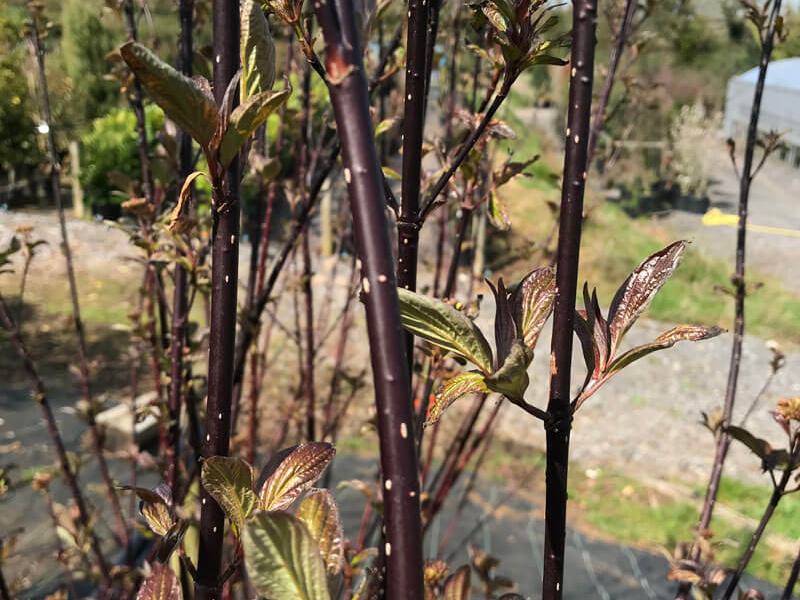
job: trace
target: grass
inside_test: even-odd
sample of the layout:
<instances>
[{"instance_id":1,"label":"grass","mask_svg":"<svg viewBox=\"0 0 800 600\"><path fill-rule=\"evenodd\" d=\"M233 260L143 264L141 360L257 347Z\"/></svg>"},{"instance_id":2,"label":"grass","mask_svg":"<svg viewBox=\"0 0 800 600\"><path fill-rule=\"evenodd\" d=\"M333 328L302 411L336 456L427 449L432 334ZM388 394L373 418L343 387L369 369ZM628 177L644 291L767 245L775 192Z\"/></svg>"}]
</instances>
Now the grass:
<instances>
[{"instance_id":1,"label":"grass","mask_svg":"<svg viewBox=\"0 0 800 600\"><path fill-rule=\"evenodd\" d=\"M633 478L610 470L581 471L577 464L570 467L569 496L569 518L572 525L598 537L624 544L662 552L671 555L677 543L691 540L699 513L699 506L704 490L698 487L693 497L680 498L652 489ZM797 518L800 497L788 496L782 500L748 569L750 575L779 586L785 583L796 549L792 543L787 548L784 540L796 540L800 535L800 522ZM502 481L526 481L525 490L533 497L543 500L545 459L543 452L509 442L497 441L487 456L484 472ZM760 519L769 496L770 488L748 485L723 477L719 503L755 521ZM713 524L716 559L724 565L734 568L753 530L729 521L718 513Z\"/></svg>"},{"instance_id":2,"label":"grass","mask_svg":"<svg viewBox=\"0 0 800 600\"><path fill-rule=\"evenodd\" d=\"M543 262L553 249L554 237L549 248L531 247L530 241L541 243L551 235L554 221L553 206L560 201L560 182L557 175L561 168L539 135L507 113L506 117L516 129L525 133L508 144L507 152L519 160L538 154L543 156L529 171L534 177L519 177L500 190L512 222L512 234L499 249L499 253L512 252L522 257L516 263L502 267L514 279L519 278L535 264ZM598 201L589 197L587 201L587 217L581 245L580 283L587 280L592 288L596 285L602 307L607 308L617 288L644 258L680 237L648 217L633 218L611 203ZM680 267L654 300L647 313L650 318L671 323L675 322L732 327L733 301L719 288L731 288L730 277L733 266L722 260L706 256L689 246ZM746 303L748 333L792 345L800 344L800 296L788 290L778 281L756 272L750 274L750 280L762 282L762 286L752 291Z\"/></svg>"}]
</instances>

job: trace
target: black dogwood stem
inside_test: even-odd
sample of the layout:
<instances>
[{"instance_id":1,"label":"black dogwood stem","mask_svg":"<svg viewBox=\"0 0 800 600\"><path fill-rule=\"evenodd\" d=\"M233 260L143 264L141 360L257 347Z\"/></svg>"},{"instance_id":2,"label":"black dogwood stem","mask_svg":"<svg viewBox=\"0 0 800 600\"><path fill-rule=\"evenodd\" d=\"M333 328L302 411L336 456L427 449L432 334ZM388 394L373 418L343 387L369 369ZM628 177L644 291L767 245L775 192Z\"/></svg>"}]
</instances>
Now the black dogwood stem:
<instances>
[{"instance_id":1,"label":"black dogwood stem","mask_svg":"<svg viewBox=\"0 0 800 600\"><path fill-rule=\"evenodd\" d=\"M638 0L626 0L622 18L617 32L615 36L609 60L608 70L592 117L591 128L589 136L587 165L591 166L595 153L598 138L605 125L607 110L620 62L638 5Z\"/></svg>"},{"instance_id":2,"label":"black dogwood stem","mask_svg":"<svg viewBox=\"0 0 800 600\"><path fill-rule=\"evenodd\" d=\"M391 600L422 600L424 593L418 470L415 448L409 378L386 211L383 196L383 183L371 124L367 81L365 77L358 30L354 22L352 0L333 0L315 4L315 11L324 35L328 85L342 148L344 174L350 199L357 252L361 260L362 282L375 392L383 485L385 530L386 596Z\"/></svg>"},{"instance_id":3,"label":"black dogwood stem","mask_svg":"<svg viewBox=\"0 0 800 600\"><path fill-rule=\"evenodd\" d=\"M239 239L239 160L235 158L226 171L214 183L213 208L211 280L211 303L208 375L208 393L206 413L206 436L201 447L204 458L229 455L234 355L236 334ZM199 551L195 595L200 600L217 600L224 538L224 512L203 487L201 491L201 516L199 534ZM220 105L229 84L239 69L239 30L240 26L238 2L214 0L212 7L214 72L213 83L215 99ZM233 98L238 98L238 94L232 93Z\"/></svg>"},{"instance_id":4,"label":"black dogwood stem","mask_svg":"<svg viewBox=\"0 0 800 600\"><path fill-rule=\"evenodd\" d=\"M745 279L747 224L750 188L753 178L754 154L758 137L758 126L766 76L773 49L777 19L781 9L781 0L776 0L771 8L765 36L762 43L758 77L755 87L740 180L735 268L735 273L732 279L735 293L735 312L733 337L722 418L722 430L717 440L715 456L697 529L699 536L708 530L712 520L724 467L731 441L730 435L725 431L731 424L737 391L745 329L745 308L746 290ZM675 598L683 600L689 598L691 583L682 583ZM695 544L691 556L696 561L700 555L700 544Z\"/></svg>"},{"instance_id":5,"label":"black dogwood stem","mask_svg":"<svg viewBox=\"0 0 800 600\"><path fill-rule=\"evenodd\" d=\"M244 377L246 355L255 339L260 318L271 298L272 293L282 271L299 238L304 231L316 205L319 200L322 187L336 164L340 150L339 141L333 141L324 159L320 161L309 185L309 189L292 223L292 227L272 265L269 274L254 300L252 306L243 319L244 325L240 333L234 366L234 386L240 386ZM401 39L402 27L398 27L370 81L370 94L378 89L383 75L391 57L399 46Z\"/></svg>"},{"instance_id":6,"label":"black dogwood stem","mask_svg":"<svg viewBox=\"0 0 800 600\"><path fill-rule=\"evenodd\" d=\"M401 194L400 210L397 219L398 240L397 277L398 286L416 292L419 241L418 216L420 205L421 171L423 136L426 109L427 65L427 38L429 14L429 0L410 0L408 7L408 25L406 59L404 113L403 120L403 148ZM413 335L405 331L406 351L410 373L413 365Z\"/></svg>"},{"instance_id":7,"label":"black dogwood stem","mask_svg":"<svg viewBox=\"0 0 800 600\"><path fill-rule=\"evenodd\" d=\"M551 418L546 424L546 495L542 600L560 600L563 596L563 576L566 527L568 462L571 426L570 385L573 339L573 327L577 286L584 192L586 178L588 137L590 126L597 4L594 0L574 0L572 15L573 21L568 114L556 265L556 291L550 365L550 390L547 410Z\"/></svg>"}]
</instances>

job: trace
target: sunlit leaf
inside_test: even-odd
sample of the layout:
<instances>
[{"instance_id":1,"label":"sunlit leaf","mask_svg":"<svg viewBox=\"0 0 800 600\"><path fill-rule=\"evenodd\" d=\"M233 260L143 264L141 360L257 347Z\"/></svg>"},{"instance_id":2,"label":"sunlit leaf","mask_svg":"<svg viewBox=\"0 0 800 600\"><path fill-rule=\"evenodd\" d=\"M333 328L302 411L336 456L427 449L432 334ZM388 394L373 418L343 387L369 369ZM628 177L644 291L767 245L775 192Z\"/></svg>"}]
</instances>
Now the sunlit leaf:
<instances>
[{"instance_id":1,"label":"sunlit leaf","mask_svg":"<svg viewBox=\"0 0 800 600\"><path fill-rule=\"evenodd\" d=\"M451 405L459 398L467 394L474 393L487 393L490 391L484 381L484 375L476 371L462 372L444 383L435 395L433 400L429 406L425 424L427 426L436 423L447 408Z\"/></svg>"},{"instance_id":2,"label":"sunlit leaf","mask_svg":"<svg viewBox=\"0 0 800 600\"><path fill-rule=\"evenodd\" d=\"M555 274L553 269L549 267L544 267L533 270L525 276L513 292L512 299L514 314L514 319L521 331L524 343L529 349L533 350L543 327L552 312L555 298Z\"/></svg>"},{"instance_id":3,"label":"sunlit leaf","mask_svg":"<svg viewBox=\"0 0 800 600\"><path fill-rule=\"evenodd\" d=\"M241 84L241 100L243 104L249 97L262 92L270 91L274 83L276 74L275 58L275 48L268 22L259 3L254 0L243 0L241 4L241 21L240 44L242 69Z\"/></svg>"},{"instance_id":4,"label":"sunlit leaf","mask_svg":"<svg viewBox=\"0 0 800 600\"><path fill-rule=\"evenodd\" d=\"M384 178L398 181L402 179L401 174L397 171L388 166L383 166L381 167Z\"/></svg>"},{"instance_id":5,"label":"sunlit leaf","mask_svg":"<svg viewBox=\"0 0 800 600\"><path fill-rule=\"evenodd\" d=\"M332 494L327 490L320 489L312 491L302 501L297 512L297 517L305 524L316 543L324 563L329 574L336 575L341 571L344 559L343 545L344 535L338 509Z\"/></svg>"},{"instance_id":6,"label":"sunlit leaf","mask_svg":"<svg viewBox=\"0 0 800 600\"><path fill-rule=\"evenodd\" d=\"M482 333L468 317L448 304L398 287L402 325L409 331L444 349L452 352L471 362L486 374L491 373L493 361L491 348Z\"/></svg>"},{"instance_id":7,"label":"sunlit leaf","mask_svg":"<svg viewBox=\"0 0 800 600\"><path fill-rule=\"evenodd\" d=\"M156 487L153 491L147 488L139 487L121 486L121 489L134 492L140 498L140 513L145 520L151 530L159 536L163 536L168 532L175 522L170 510L171 498L171 491L167 485L163 484Z\"/></svg>"},{"instance_id":8,"label":"sunlit leaf","mask_svg":"<svg viewBox=\"0 0 800 600\"><path fill-rule=\"evenodd\" d=\"M207 147L213 136L217 125L218 110L213 100L206 95L194 80L187 78L143 46L135 42L128 42L120 48L121 55L151 97L178 126L185 131L203 147Z\"/></svg>"},{"instance_id":9,"label":"sunlit leaf","mask_svg":"<svg viewBox=\"0 0 800 600\"><path fill-rule=\"evenodd\" d=\"M511 221L507 210L504 203L497 192L492 192L489 194L488 209L487 214L492 225L497 229L501 231L506 231L510 229L511 225Z\"/></svg>"},{"instance_id":10,"label":"sunlit leaf","mask_svg":"<svg viewBox=\"0 0 800 600\"><path fill-rule=\"evenodd\" d=\"M184 209L186 204L189 199L192 187L192 183L200 176L205 176L208 180L208 176L203 171L195 171L187 176L181 188L177 202L170 215L169 229L174 233L182 233L185 229L185 219L183 219Z\"/></svg>"},{"instance_id":11,"label":"sunlit leaf","mask_svg":"<svg viewBox=\"0 0 800 600\"><path fill-rule=\"evenodd\" d=\"M151 573L142 583L136 595L136 600L180 600L182 596L180 584L178 579L173 570L167 565L155 565Z\"/></svg>"},{"instance_id":12,"label":"sunlit leaf","mask_svg":"<svg viewBox=\"0 0 800 600\"><path fill-rule=\"evenodd\" d=\"M395 127L399 123L400 119L397 117L393 117L385 119L379 123L375 128L374 134L375 138L377 138L386 133Z\"/></svg>"},{"instance_id":13,"label":"sunlit leaf","mask_svg":"<svg viewBox=\"0 0 800 600\"><path fill-rule=\"evenodd\" d=\"M320 442L309 442L298 446L282 461L264 483L259 493L259 509L264 510L281 510L291 505L297 498L314 484L328 466L335 456L335 449L331 444Z\"/></svg>"},{"instance_id":14,"label":"sunlit leaf","mask_svg":"<svg viewBox=\"0 0 800 600\"><path fill-rule=\"evenodd\" d=\"M315 542L305 525L297 518L287 513L279 512L259 512L246 525L243 541L247 571L258 594L271 600L329 600L325 565Z\"/></svg>"},{"instance_id":15,"label":"sunlit leaf","mask_svg":"<svg viewBox=\"0 0 800 600\"><path fill-rule=\"evenodd\" d=\"M470 600L471 596L470 577L470 568L467 564L460 567L447 578L444 585L442 600Z\"/></svg>"},{"instance_id":16,"label":"sunlit leaf","mask_svg":"<svg viewBox=\"0 0 800 600\"><path fill-rule=\"evenodd\" d=\"M613 356L623 336L650 303L656 294L672 274L677 267L686 245L686 241L677 241L647 258L636 268L618 290L610 306L608 318L610 334L610 355Z\"/></svg>"},{"instance_id":17,"label":"sunlit leaf","mask_svg":"<svg viewBox=\"0 0 800 600\"><path fill-rule=\"evenodd\" d=\"M203 461L201 473L201 482L206 491L215 499L231 522L234 532L238 535L245 521L256 506L257 498L254 491L253 472L251 467L245 460L233 457L213 456Z\"/></svg>"},{"instance_id":18,"label":"sunlit leaf","mask_svg":"<svg viewBox=\"0 0 800 600\"><path fill-rule=\"evenodd\" d=\"M512 346L510 353L503 364L496 372L485 378L486 386L491 390L515 400L522 400L529 383L529 377L527 373L527 368L532 359L532 353L522 342L518 341Z\"/></svg>"},{"instance_id":19,"label":"sunlit leaf","mask_svg":"<svg viewBox=\"0 0 800 600\"><path fill-rule=\"evenodd\" d=\"M481 8L484 14L494 28L501 32L507 31L508 25L506 18L498 7L493 3L483 5Z\"/></svg>"},{"instance_id":20,"label":"sunlit leaf","mask_svg":"<svg viewBox=\"0 0 800 600\"><path fill-rule=\"evenodd\" d=\"M717 327L709 327L686 325L679 325L659 335L653 342L635 347L618 357L608 366L607 373L612 374L624 368L633 362L656 351L672 347L676 343L680 341L699 341L715 337L724 331Z\"/></svg>"},{"instance_id":21,"label":"sunlit leaf","mask_svg":"<svg viewBox=\"0 0 800 600\"><path fill-rule=\"evenodd\" d=\"M291 93L289 88L275 92L267 91L248 97L246 101L235 108L231 114L228 126L220 144L219 158L222 165L226 167L238 153L246 141L267 119L272 113L284 103Z\"/></svg>"}]
</instances>

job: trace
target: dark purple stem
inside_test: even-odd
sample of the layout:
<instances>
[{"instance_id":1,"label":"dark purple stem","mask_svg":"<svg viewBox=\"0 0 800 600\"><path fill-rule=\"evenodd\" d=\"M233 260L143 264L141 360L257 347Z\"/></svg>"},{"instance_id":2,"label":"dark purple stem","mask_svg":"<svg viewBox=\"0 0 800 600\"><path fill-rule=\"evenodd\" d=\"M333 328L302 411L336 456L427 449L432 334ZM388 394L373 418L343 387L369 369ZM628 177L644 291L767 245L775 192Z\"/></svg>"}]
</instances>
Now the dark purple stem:
<instances>
[{"instance_id":1,"label":"dark purple stem","mask_svg":"<svg viewBox=\"0 0 800 600\"><path fill-rule=\"evenodd\" d=\"M211 280L211 315L209 341L208 392L206 415L206 437L203 443L203 457L227 456L229 452L237 306L239 238L239 159L234 158L224 175L219 173L213 187L213 214ZM195 592L198 600L216 600L219 596L219 578L221 567L224 536L224 512L205 489L201 489L201 515L199 533L198 573ZM216 102L220 104L227 88L239 68L239 15L238 4L219 0L214 0L212 8L214 70L213 85Z\"/></svg>"},{"instance_id":2,"label":"dark purple stem","mask_svg":"<svg viewBox=\"0 0 800 600\"><path fill-rule=\"evenodd\" d=\"M758 78L756 83L747 136L743 166L741 173L739 196L735 273L732 279L735 290L735 320L729 370L723 409L722 424L723 429L717 440L714 461L698 525L698 532L701 536L710 526L716 503L725 462L731 441L730 435L724 429L731 425L737 390L745 328L745 308L746 288L745 284L746 242L749 195L752 178L753 160L758 134L758 126L765 81L774 43L776 21L781 9L781 0L776 0L772 6L762 48ZM690 596L691 584L685 583L680 586L676 598L684 600ZM694 560L700 557L700 544L695 544L692 554Z\"/></svg>"},{"instance_id":3,"label":"dark purple stem","mask_svg":"<svg viewBox=\"0 0 800 600\"><path fill-rule=\"evenodd\" d=\"M354 20L354 12L351 0L315 4L315 10L325 38L328 83L342 149L345 178L350 198L357 251L362 263L362 278L376 402L382 472L384 486L385 526L386 590L389 600L420 600L424 597L421 525L419 507L419 487L409 380L388 225L383 196L383 183L374 140L369 108L368 86L364 71L359 36Z\"/></svg>"},{"instance_id":4,"label":"dark purple stem","mask_svg":"<svg viewBox=\"0 0 800 600\"><path fill-rule=\"evenodd\" d=\"M560 600L563 595L563 578L566 525L569 442L571 427L570 384L573 340L573 325L577 286L584 192L587 164L587 150L591 110L597 4L592 0L574 0L573 5L573 21L568 118L556 267L556 293L550 363L550 390L547 410L552 419L546 424L546 439L547 447L544 558L542 596L543 600Z\"/></svg>"}]
</instances>

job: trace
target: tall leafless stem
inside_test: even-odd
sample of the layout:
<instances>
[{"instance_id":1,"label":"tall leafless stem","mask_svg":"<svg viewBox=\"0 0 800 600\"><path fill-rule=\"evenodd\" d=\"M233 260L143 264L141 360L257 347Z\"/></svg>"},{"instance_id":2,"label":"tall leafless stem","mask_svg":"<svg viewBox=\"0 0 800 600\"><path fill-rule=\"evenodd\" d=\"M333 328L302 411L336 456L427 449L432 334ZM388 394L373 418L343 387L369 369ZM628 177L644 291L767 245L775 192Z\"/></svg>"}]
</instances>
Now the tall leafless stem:
<instances>
[{"instance_id":1,"label":"tall leafless stem","mask_svg":"<svg viewBox=\"0 0 800 600\"><path fill-rule=\"evenodd\" d=\"M354 10L351 0L315 4L315 10L325 38L328 85L342 147L343 161L350 200L357 249L362 265L362 277L376 401L382 472L384 485L385 526L386 588L388 600L421 600L424 596L422 577L422 546L419 504L419 486L409 380L387 219L383 198L383 184L371 124L367 81L364 72L359 32L354 21Z\"/></svg>"},{"instance_id":2,"label":"tall leafless stem","mask_svg":"<svg viewBox=\"0 0 800 600\"><path fill-rule=\"evenodd\" d=\"M752 172L758 132L758 125L766 76L774 44L776 22L781 10L781 0L775 0L771 7L765 35L763 37L758 77L755 88L740 179L735 273L732 279L735 291L735 313L733 337L722 419L722 431L717 440L714 460L698 525L698 534L702 535L710 526L716 503L725 462L731 441L730 435L724 430L731 425L741 362L745 328L745 306L746 290L745 277L747 224L750 188L753 178ZM691 584L684 583L679 588L676 598L684 600L690 596ZM694 561L700 556L700 544L695 544L692 554Z\"/></svg>"},{"instance_id":3,"label":"tall leafless stem","mask_svg":"<svg viewBox=\"0 0 800 600\"><path fill-rule=\"evenodd\" d=\"M597 139L605 126L607 110L620 62L638 4L638 0L625 0L624 12L618 30L615 35L606 76L592 118L591 128L589 136L587 165L591 166L594 156L597 143Z\"/></svg>"},{"instance_id":4,"label":"tall leafless stem","mask_svg":"<svg viewBox=\"0 0 800 600\"><path fill-rule=\"evenodd\" d=\"M563 595L563 578L566 525L569 442L571 427L570 386L573 340L573 331L583 210L583 199L587 166L587 151L591 109L597 3L592 0L574 0L572 15L573 22L567 134L562 188L556 268L556 293L551 347L550 390L547 410L551 418L546 424L546 441L547 447L544 558L542 596L543 600L560 600Z\"/></svg>"},{"instance_id":5,"label":"tall leafless stem","mask_svg":"<svg viewBox=\"0 0 800 600\"><path fill-rule=\"evenodd\" d=\"M128 538L127 527L104 452L104 444L102 432L96 422L96 408L92 395L90 384L91 375L84 324L82 320L73 259L66 224L66 220L60 186L60 164L57 153L45 67L44 49L41 42L39 31L39 19L35 9L31 9L32 25L30 29L30 38L36 62L42 120L47 126L47 151L50 168L51 190L57 209L61 239L61 247L65 260L74 328L76 333L78 348L78 370L81 395L86 404L86 419L89 429L92 447L98 464L105 488L106 496L114 516L115 532L122 545L127 545Z\"/></svg>"},{"instance_id":6,"label":"tall leafless stem","mask_svg":"<svg viewBox=\"0 0 800 600\"><path fill-rule=\"evenodd\" d=\"M174 281L170 352L171 366L168 406L169 425L168 430L168 479L174 499L179 492L180 420L184 381L183 362L188 316L187 272L181 264L176 263L174 269ZM180 68L183 74L190 77L192 73L193 36L192 32L194 0L180 0L179 5L180 35ZM180 177L184 179L192 172L192 148L191 137L185 132L181 132L179 138L179 159Z\"/></svg>"}]
</instances>

